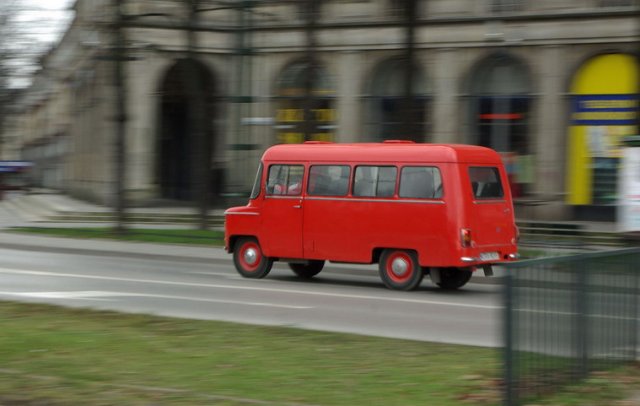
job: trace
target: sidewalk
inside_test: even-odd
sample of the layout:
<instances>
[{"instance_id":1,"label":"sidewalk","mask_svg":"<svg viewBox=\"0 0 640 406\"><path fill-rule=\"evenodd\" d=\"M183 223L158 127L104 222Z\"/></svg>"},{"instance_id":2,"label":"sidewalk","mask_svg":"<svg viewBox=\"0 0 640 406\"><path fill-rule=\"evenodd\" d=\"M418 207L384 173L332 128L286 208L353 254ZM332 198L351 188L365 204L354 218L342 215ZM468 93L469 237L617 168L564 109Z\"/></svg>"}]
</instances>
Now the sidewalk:
<instances>
[{"instance_id":1,"label":"sidewalk","mask_svg":"<svg viewBox=\"0 0 640 406\"><path fill-rule=\"evenodd\" d=\"M141 257L158 258L170 258L174 260L197 262L231 262L231 256L221 247L169 244L160 244L137 242L127 242L104 239L76 239L60 237L50 237L10 232L0 230L0 248L14 248L25 250L65 253L79 253L93 255L107 255Z\"/></svg>"},{"instance_id":2,"label":"sidewalk","mask_svg":"<svg viewBox=\"0 0 640 406\"><path fill-rule=\"evenodd\" d=\"M30 195L16 194L6 196L0 203L0 247L52 252L82 253L86 254L153 257L158 258L166 257L179 260L204 262L221 261L229 262L232 258L221 247L169 244L159 244L110 240L106 239L76 239L15 233L6 230L15 227L111 227L114 223L111 219L99 218L94 221L56 221L56 216L63 212L81 216L87 213L111 213L110 209L76 200L60 194L48 193ZM191 229L195 228L195 223L184 222L180 223L145 222L143 223L128 223L129 227L135 228L164 229L170 228ZM163 207L147 209L130 209L138 212L143 211L151 216L164 214L175 215L191 215L196 210L186 207ZM223 215L221 211L216 211L216 215Z\"/></svg>"},{"instance_id":3,"label":"sidewalk","mask_svg":"<svg viewBox=\"0 0 640 406\"><path fill-rule=\"evenodd\" d=\"M95 226L99 224L114 224L116 213L112 208L86 202L49 190L40 190L35 192L26 193L18 192L7 193L0 202L0 208L6 209L5 219L0 214L0 228L17 224L22 225L26 224L61 227ZM152 207L128 207L125 211L129 224L136 227L155 228L193 228L199 219L199 211L196 207L175 202L175 204ZM224 210L211 208L209 212L209 219L213 228L222 228Z\"/></svg>"}]
</instances>

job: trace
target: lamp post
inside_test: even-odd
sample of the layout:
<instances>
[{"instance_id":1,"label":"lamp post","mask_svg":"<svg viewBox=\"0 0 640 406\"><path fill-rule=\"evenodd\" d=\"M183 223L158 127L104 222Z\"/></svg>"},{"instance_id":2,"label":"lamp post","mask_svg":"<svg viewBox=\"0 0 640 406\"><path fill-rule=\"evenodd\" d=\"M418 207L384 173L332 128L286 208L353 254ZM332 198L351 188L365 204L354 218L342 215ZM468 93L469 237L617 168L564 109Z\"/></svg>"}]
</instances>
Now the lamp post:
<instances>
[{"instance_id":1,"label":"lamp post","mask_svg":"<svg viewBox=\"0 0 640 406\"><path fill-rule=\"evenodd\" d=\"M416 0L404 0L405 5L403 12L405 28L405 50L404 63L405 75L403 94L403 112L402 137L409 139L415 139L423 134L415 134L418 127L415 122L416 118L416 109L415 96L413 90L415 79L414 69L415 61L415 39L416 17L417 6Z\"/></svg>"},{"instance_id":2,"label":"lamp post","mask_svg":"<svg viewBox=\"0 0 640 406\"><path fill-rule=\"evenodd\" d=\"M115 159L115 166L114 170L115 182L115 205L116 217L115 234L122 235L126 233L126 181L125 177L126 157L126 125L127 117L125 73L124 71L125 49L125 34L123 28L123 17L122 8L124 0L114 0L115 9L114 32L114 66L115 104L115 147L114 151Z\"/></svg>"}]
</instances>

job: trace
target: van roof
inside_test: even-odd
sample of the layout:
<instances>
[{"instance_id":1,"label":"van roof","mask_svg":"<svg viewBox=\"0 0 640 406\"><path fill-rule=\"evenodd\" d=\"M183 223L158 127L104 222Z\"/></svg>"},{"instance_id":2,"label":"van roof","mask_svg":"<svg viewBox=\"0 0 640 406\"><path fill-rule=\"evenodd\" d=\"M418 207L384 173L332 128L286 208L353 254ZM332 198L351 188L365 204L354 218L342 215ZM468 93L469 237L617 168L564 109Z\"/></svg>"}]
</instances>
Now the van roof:
<instances>
[{"instance_id":1,"label":"van roof","mask_svg":"<svg viewBox=\"0 0 640 406\"><path fill-rule=\"evenodd\" d=\"M282 144L273 146L267 149L262 158L265 161L331 162L360 162L383 163L412 162L418 163L431 162L452 162L486 164L501 164L500 155L492 149L473 145L416 143L405 141L388 141L380 143L330 143L308 142L301 144Z\"/></svg>"}]
</instances>

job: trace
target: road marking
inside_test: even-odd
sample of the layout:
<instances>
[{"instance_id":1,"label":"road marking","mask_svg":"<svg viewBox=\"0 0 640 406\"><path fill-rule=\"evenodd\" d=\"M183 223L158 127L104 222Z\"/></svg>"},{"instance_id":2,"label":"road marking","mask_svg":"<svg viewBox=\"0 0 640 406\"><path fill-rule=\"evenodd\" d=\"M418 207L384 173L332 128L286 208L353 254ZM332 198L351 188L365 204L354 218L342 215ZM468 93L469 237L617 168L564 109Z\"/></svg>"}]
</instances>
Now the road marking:
<instances>
[{"instance_id":1,"label":"road marking","mask_svg":"<svg viewBox=\"0 0 640 406\"><path fill-rule=\"evenodd\" d=\"M198 287L204 287L235 290L259 291L292 294L298 294L310 296L319 296L341 298L408 303L417 304L424 304L465 308L497 310L503 308L502 306L458 303L453 302L395 297L384 297L378 296L334 293L305 290L247 286L240 286L221 284L194 283L128 278L61 273L0 268L0 273L18 274L57 277L115 281L179 286Z\"/></svg>"},{"instance_id":2,"label":"road marking","mask_svg":"<svg viewBox=\"0 0 640 406\"><path fill-rule=\"evenodd\" d=\"M0 291L0 296L13 296L37 298L50 299L66 299L101 300L106 297L143 297L190 301L201 302L225 304L231 304L253 306L282 308L298 310L311 309L311 306L304 306L284 305L260 302L247 302L224 300L206 299L169 295L149 294L126 292L90 291L42 292L4 292Z\"/></svg>"}]
</instances>

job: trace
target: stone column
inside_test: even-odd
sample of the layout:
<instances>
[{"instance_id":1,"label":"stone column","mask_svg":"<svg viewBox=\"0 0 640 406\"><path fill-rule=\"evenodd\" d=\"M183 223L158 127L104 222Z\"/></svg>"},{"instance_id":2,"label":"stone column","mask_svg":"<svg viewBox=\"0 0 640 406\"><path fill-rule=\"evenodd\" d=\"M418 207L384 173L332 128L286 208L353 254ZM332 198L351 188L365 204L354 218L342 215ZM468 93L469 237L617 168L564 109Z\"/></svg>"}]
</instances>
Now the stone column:
<instances>
[{"instance_id":1,"label":"stone column","mask_svg":"<svg viewBox=\"0 0 640 406\"><path fill-rule=\"evenodd\" d=\"M458 98L458 81L461 80L459 70L458 51L449 48L434 51L429 54L433 59L432 63L426 64L426 79L432 86L432 97L430 109L431 119L431 128L425 138L428 142L441 143L463 142L462 134L458 132L459 127L458 123L461 116L457 102Z\"/></svg>"},{"instance_id":2,"label":"stone column","mask_svg":"<svg viewBox=\"0 0 640 406\"><path fill-rule=\"evenodd\" d=\"M567 130L564 117L566 111L566 107L563 95L565 87L564 76L567 70L566 51L563 46L546 46L538 49L535 56L536 64L533 76L540 79L539 92L540 96L534 100L534 107L531 113L530 134L531 151L534 157L535 182L533 186L534 197L538 197L546 202L534 207L533 214L537 219L552 220L561 219L567 215L567 210L563 203L564 184L566 168L565 162Z\"/></svg>"},{"instance_id":3,"label":"stone column","mask_svg":"<svg viewBox=\"0 0 640 406\"><path fill-rule=\"evenodd\" d=\"M362 78L366 67L363 63L361 53L354 51L347 51L340 54L335 66L336 72L336 98L334 107L336 111L336 125L335 142L355 142L367 139L366 134L362 134L363 128L362 110L361 107L363 102L360 97L362 93Z\"/></svg>"}]
</instances>

